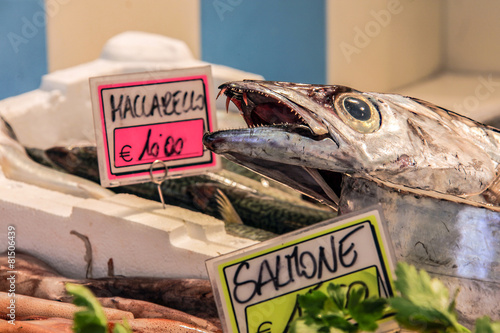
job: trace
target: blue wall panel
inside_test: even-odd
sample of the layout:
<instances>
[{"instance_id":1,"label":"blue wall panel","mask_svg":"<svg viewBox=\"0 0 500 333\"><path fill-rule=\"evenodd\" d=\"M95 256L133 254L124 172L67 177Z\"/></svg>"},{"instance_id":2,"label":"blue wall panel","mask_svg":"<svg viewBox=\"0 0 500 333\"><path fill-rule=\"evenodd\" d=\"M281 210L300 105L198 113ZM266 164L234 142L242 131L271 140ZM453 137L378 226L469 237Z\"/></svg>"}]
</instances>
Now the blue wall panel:
<instances>
[{"instance_id":1,"label":"blue wall panel","mask_svg":"<svg viewBox=\"0 0 500 333\"><path fill-rule=\"evenodd\" d=\"M46 20L44 6L44 1L38 0L0 0L0 99L35 89L39 87L42 75L47 73L46 34Z\"/></svg>"},{"instance_id":2,"label":"blue wall panel","mask_svg":"<svg viewBox=\"0 0 500 333\"><path fill-rule=\"evenodd\" d=\"M221 64L260 74L269 80L276 80L309 83L326 83L326 27L325 0L201 0L201 19L202 59L209 62Z\"/></svg>"}]
</instances>

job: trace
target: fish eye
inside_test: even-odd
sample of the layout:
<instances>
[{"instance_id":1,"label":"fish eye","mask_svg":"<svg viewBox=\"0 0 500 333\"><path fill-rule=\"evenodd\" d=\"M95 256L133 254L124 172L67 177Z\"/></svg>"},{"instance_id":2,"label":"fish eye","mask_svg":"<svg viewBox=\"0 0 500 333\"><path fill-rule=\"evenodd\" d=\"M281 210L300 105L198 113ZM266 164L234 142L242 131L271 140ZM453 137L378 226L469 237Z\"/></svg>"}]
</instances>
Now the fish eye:
<instances>
[{"instance_id":1,"label":"fish eye","mask_svg":"<svg viewBox=\"0 0 500 333\"><path fill-rule=\"evenodd\" d=\"M374 132L380 128L380 113L374 104L367 98L361 94L349 92L350 93L345 93L336 98L334 103L338 114L342 121L356 131L365 134Z\"/></svg>"}]
</instances>

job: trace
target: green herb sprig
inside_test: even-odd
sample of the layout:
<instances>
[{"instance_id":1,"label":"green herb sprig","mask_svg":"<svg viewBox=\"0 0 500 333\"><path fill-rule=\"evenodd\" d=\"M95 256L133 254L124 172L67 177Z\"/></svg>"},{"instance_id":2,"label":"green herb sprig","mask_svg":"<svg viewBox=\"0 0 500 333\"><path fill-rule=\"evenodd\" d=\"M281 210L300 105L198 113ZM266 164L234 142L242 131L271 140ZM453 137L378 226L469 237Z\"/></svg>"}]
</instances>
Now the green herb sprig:
<instances>
[{"instance_id":1,"label":"green herb sprig","mask_svg":"<svg viewBox=\"0 0 500 333\"><path fill-rule=\"evenodd\" d=\"M341 285L329 284L327 288L327 294L318 290L314 290L304 295L299 296L298 303L301 308L303 313L302 317L294 322L291 327L291 332L304 332L304 327L312 327L314 332L331 332L331 328L343 332L353 333L360 330L365 331L373 331L378 327L377 323L383 316L387 307L387 300L383 298L378 298L372 297L366 298L366 287L362 286L348 290L348 287Z\"/></svg>"},{"instance_id":2,"label":"green herb sprig","mask_svg":"<svg viewBox=\"0 0 500 333\"><path fill-rule=\"evenodd\" d=\"M455 307L456 298L458 291L454 293L450 302L449 291L441 281L435 278L431 278L428 273L423 270L418 271L414 266L401 262L397 264L395 287L400 295L388 299L376 297L366 298L366 287L360 287L349 291L347 287L332 283L328 285L326 294L318 289L299 296L298 303L301 310L301 315L290 323L290 332L294 333L333 332L341 332L354 333L362 331L373 332L379 327L377 323L386 313L395 313L395 319L401 327L424 333L471 333L470 330L458 323ZM477 318L474 333L500 333L500 321L493 322L487 317Z\"/></svg>"},{"instance_id":3,"label":"green herb sprig","mask_svg":"<svg viewBox=\"0 0 500 333\"><path fill-rule=\"evenodd\" d=\"M73 302L75 305L84 307L84 309L75 313L73 323L73 331L76 333L108 333L108 324L106 316L102 307L98 300L88 288L84 286L76 284L66 283L66 291L74 297ZM132 333L132 330L125 319L123 324L115 323L112 333Z\"/></svg>"},{"instance_id":4,"label":"green herb sprig","mask_svg":"<svg viewBox=\"0 0 500 333\"><path fill-rule=\"evenodd\" d=\"M389 301L391 307L396 310L396 319L399 324L405 328L425 333L440 332L444 332L471 333L468 329L458 323L455 309L456 291L450 303L450 298L449 291L443 283L436 278L431 279L428 273L423 270L417 271L416 268L405 263L399 263L396 269L397 280L395 282L396 289L400 292L401 296L392 297Z\"/></svg>"}]
</instances>

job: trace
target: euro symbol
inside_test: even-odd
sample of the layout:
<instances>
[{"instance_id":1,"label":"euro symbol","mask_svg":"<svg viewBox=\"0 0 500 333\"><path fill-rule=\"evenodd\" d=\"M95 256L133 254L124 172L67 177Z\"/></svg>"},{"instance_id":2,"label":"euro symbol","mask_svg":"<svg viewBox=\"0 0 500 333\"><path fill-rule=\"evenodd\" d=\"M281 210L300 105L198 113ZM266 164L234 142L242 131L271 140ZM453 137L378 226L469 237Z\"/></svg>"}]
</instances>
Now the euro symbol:
<instances>
[{"instance_id":1,"label":"euro symbol","mask_svg":"<svg viewBox=\"0 0 500 333\"><path fill-rule=\"evenodd\" d=\"M258 333L269 333L271 332L271 328L272 322L267 321L260 324L257 330ZM263 326L265 325L267 324L270 326L265 328Z\"/></svg>"},{"instance_id":2,"label":"euro symbol","mask_svg":"<svg viewBox=\"0 0 500 333\"><path fill-rule=\"evenodd\" d=\"M132 160L131 156L130 158L130 150L124 151L125 148L133 148L129 145L124 145L126 146L123 146L120 152L119 156L126 162L131 162Z\"/></svg>"}]
</instances>

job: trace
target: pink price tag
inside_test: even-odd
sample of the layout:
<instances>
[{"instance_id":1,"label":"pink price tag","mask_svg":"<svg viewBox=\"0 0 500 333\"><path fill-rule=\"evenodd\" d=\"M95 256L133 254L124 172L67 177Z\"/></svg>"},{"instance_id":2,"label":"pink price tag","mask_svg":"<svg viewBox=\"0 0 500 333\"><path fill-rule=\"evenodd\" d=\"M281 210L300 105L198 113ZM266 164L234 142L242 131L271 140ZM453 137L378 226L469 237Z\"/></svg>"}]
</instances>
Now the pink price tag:
<instances>
[{"instance_id":1,"label":"pink price tag","mask_svg":"<svg viewBox=\"0 0 500 333\"><path fill-rule=\"evenodd\" d=\"M202 118L193 120L181 121L170 123L166 123L133 127L117 128L114 131L114 159L116 167L121 167L145 164L150 164L157 160L167 161L185 159L196 157L201 157L203 154L203 148L202 139L204 131Z\"/></svg>"},{"instance_id":2,"label":"pink price tag","mask_svg":"<svg viewBox=\"0 0 500 333\"><path fill-rule=\"evenodd\" d=\"M106 186L117 186L151 181L153 174L163 174L166 168L155 168L151 165L158 160L168 169L168 177L175 177L198 174L219 169L220 164L217 156L203 146L202 139L204 132L216 130L215 99L210 66L194 68L188 68L165 71L138 73L91 78L90 83L101 185Z\"/></svg>"}]
</instances>

